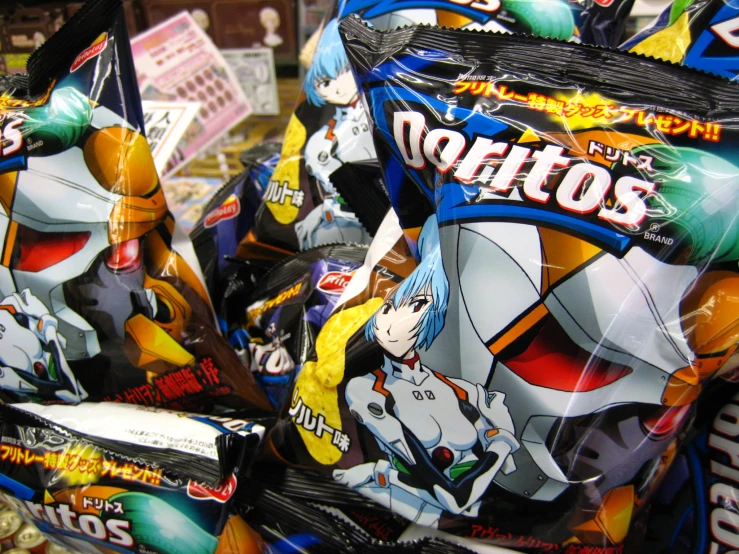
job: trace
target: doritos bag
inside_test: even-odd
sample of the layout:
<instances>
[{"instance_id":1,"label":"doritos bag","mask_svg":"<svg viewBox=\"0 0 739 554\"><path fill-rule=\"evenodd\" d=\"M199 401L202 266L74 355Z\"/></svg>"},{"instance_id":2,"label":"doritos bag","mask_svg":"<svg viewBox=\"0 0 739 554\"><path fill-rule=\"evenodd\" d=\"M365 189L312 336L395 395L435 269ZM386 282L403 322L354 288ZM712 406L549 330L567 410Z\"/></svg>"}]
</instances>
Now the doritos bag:
<instances>
[{"instance_id":1,"label":"doritos bag","mask_svg":"<svg viewBox=\"0 0 739 554\"><path fill-rule=\"evenodd\" d=\"M679 0L673 2L647 27L621 45L621 49L667 61L684 65L734 79L739 71L739 41L736 36L736 32L739 28L739 7L734 1L714 0Z\"/></svg>"},{"instance_id":2,"label":"doritos bag","mask_svg":"<svg viewBox=\"0 0 739 554\"><path fill-rule=\"evenodd\" d=\"M638 548L644 513L665 453L688 423L702 388L736 349L739 333L737 260L739 256L739 160L735 160L739 91L733 83L684 68L604 49L534 38L423 27L381 33L352 18L341 23L346 47L374 124L375 141L384 179L418 267L390 294L335 313L317 337L317 359L312 372L304 367L294 389L286 425L280 431L283 459L314 467L413 522L519 551L620 552Z\"/></svg>"},{"instance_id":3,"label":"doritos bag","mask_svg":"<svg viewBox=\"0 0 739 554\"><path fill-rule=\"evenodd\" d=\"M265 398L216 329L212 310L189 240L174 223L167 206L144 134L142 110L122 11L118 0L93 0L84 7L28 61L28 76L8 79L0 96L2 144L0 159L3 252L0 285L0 339L1 387L9 397L41 401L111 400L209 411L215 403L234 406L268 406Z\"/></svg>"},{"instance_id":4,"label":"doritos bag","mask_svg":"<svg viewBox=\"0 0 739 554\"><path fill-rule=\"evenodd\" d=\"M431 3L414 0L390 1L342 0L329 12L299 99L285 135L281 160L274 172L258 215L254 232L243 241L239 256L245 259L270 255L276 260L285 255L285 250L294 251L332 242L369 242L387 209L387 202L379 176L374 148L365 112L349 70L349 64L338 34L338 21L351 14L361 15L379 29L390 29L413 23L421 23L532 34L565 40L574 39L612 46L618 44L632 1L582 2L559 0L487 0L479 2L440 0Z\"/></svg>"},{"instance_id":5,"label":"doritos bag","mask_svg":"<svg viewBox=\"0 0 739 554\"><path fill-rule=\"evenodd\" d=\"M196 416L144 407L106 403L72 406L43 406L36 404L5 405L0 408L0 431L4 456L0 463L0 485L10 493L13 507L47 534L76 552L143 552L212 554L220 550L219 534L233 535L238 523L229 521L232 498L265 428L248 421L221 417Z\"/></svg>"},{"instance_id":6,"label":"doritos bag","mask_svg":"<svg viewBox=\"0 0 739 554\"><path fill-rule=\"evenodd\" d=\"M664 477L650 508L644 550L658 554L674 554L705 553L728 554L739 549L739 516L733 508L739 497L739 475L736 454L739 450L739 425L739 386L735 383L725 383L718 378L699 400L694 427L682 447L668 449L662 456L673 463L662 465Z\"/></svg>"}]
</instances>

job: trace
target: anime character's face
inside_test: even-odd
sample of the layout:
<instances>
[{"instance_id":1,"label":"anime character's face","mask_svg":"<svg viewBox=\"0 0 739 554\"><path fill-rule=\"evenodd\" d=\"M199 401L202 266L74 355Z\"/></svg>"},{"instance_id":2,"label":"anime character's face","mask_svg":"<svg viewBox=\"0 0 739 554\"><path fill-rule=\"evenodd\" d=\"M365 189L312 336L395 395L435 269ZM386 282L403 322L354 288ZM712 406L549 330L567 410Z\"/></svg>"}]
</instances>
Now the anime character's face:
<instances>
[{"instance_id":1,"label":"anime character's face","mask_svg":"<svg viewBox=\"0 0 739 554\"><path fill-rule=\"evenodd\" d=\"M358 93L355 82L350 70L345 70L333 79L326 78L322 79L317 79L315 83L315 88L318 93L328 104L341 105L347 105L353 102L358 95Z\"/></svg>"},{"instance_id":2,"label":"anime character's face","mask_svg":"<svg viewBox=\"0 0 739 554\"><path fill-rule=\"evenodd\" d=\"M387 353L396 358L400 359L411 356L414 352L416 341L420 330L418 325L422 317L432 305L432 298L428 290L413 297L406 303L396 306L393 298L386 301L375 316L375 340Z\"/></svg>"}]
</instances>

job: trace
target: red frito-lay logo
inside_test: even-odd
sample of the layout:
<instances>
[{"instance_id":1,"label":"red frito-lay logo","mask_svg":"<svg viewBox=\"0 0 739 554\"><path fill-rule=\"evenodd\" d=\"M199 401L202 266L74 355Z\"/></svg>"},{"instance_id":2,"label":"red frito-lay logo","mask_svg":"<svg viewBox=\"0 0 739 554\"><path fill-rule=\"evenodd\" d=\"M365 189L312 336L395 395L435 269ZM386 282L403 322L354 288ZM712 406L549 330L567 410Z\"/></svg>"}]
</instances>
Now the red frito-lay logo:
<instances>
[{"instance_id":1,"label":"red frito-lay logo","mask_svg":"<svg viewBox=\"0 0 739 554\"><path fill-rule=\"evenodd\" d=\"M240 204L239 200L236 196L232 195L226 199L222 205L207 215L204 221L204 227L209 228L215 225L221 221L227 220L236 217L240 212Z\"/></svg>"},{"instance_id":2,"label":"red frito-lay logo","mask_svg":"<svg viewBox=\"0 0 739 554\"><path fill-rule=\"evenodd\" d=\"M329 272L322 276L317 285L317 288L322 291L329 294L335 294L339 295L343 293L344 290L349 283L352 277L352 273L334 272Z\"/></svg>"},{"instance_id":3,"label":"red frito-lay logo","mask_svg":"<svg viewBox=\"0 0 739 554\"><path fill-rule=\"evenodd\" d=\"M107 33L102 33L92 45L83 51L77 56L72 64L70 71L73 72L81 66L87 61L99 55L105 48L107 44L107 40L108 36Z\"/></svg>"},{"instance_id":4,"label":"red frito-lay logo","mask_svg":"<svg viewBox=\"0 0 739 554\"><path fill-rule=\"evenodd\" d=\"M232 496L236 489L237 481L235 475L231 475L229 479L216 488L211 488L197 482L191 480L188 482L187 493L189 497L199 500L214 500L220 503L224 503Z\"/></svg>"},{"instance_id":5,"label":"red frito-lay logo","mask_svg":"<svg viewBox=\"0 0 739 554\"><path fill-rule=\"evenodd\" d=\"M607 7L611 5L613 2L613 0L594 0L596 4L597 4L603 7Z\"/></svg>"}]
</instances>

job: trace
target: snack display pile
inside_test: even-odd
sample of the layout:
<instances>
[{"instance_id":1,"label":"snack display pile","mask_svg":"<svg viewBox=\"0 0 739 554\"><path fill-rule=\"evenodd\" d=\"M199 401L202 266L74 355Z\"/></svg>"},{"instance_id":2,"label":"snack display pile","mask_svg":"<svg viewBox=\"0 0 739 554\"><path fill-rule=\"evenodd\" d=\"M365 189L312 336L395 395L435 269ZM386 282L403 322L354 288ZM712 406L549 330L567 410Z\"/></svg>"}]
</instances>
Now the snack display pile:
<instances>
[{"instance_id":1,"label":"snack display pile","mask_svg":"<svg viewBox=\"0 0 739 554\"><path fill-rule=\"evenodd\" d=\"M90 0L28 59L27 73L0 78L0 551L18 554L92 553L179 554L397 553L726 554L739 551L739 105L736 6L722 0L676 1L648 27L623 40L631 0L590 1L544 0L336 0L325 21L283 142L264 142L242 153L243 171L212 195L192 233L186 235L169 210L151 153L121 0Z\"/></svg>"}]
</instances>

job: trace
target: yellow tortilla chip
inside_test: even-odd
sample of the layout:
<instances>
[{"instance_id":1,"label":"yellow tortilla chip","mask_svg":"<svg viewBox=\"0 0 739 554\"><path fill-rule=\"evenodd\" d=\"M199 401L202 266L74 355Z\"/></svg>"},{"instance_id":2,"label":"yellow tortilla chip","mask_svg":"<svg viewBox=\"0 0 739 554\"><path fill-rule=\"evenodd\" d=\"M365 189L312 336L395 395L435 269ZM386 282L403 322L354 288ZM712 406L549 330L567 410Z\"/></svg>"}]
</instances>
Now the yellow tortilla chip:
<instances>
[{"instance_id":1,"label":"yellow tortilla chip","mask_svg":"<svg viewBox=\"0 0 739 554\"><path fill-rule=\"evenodd\" d=\"M309 408L314 416L323 415L327 424L338 431L343 430L338 400L337 387L343 381L345 362L345 348L348 341L358 330L362 328L383 303L382 298L372 298L362 305L346 309L333 315L322 328L316 341L317 362L307 362L303 367L297 379L292 400L292 407L297 406L299 398ZM333 437L326 432L319 438L313 433L296 424L299 432L311 456L321 464L330 465L339 461L343 453L332 442Z\"/></svg>"},{"instance_id":2,"label":"yellow tortilla chip","mask_svg":"<svg viewBox=\"0 0 739 554\"><path fill-rule=\"evenodd\" d=\"M289 122L284 139L280 160L270 180L270 185L265 193L264 200L267 207L278 222L282 224L291 224L297 217L301 207L294 200L298 196L288 191L300 191L300 167L302 158L301 151L306 142L307 133L305 127L297 117L293 114ZM283 187L287 187L288 193L283 193Z\"/></svg>"},{"instance_id":3,"label":"yellow tortilla chip","mask_svg":"<svg viewBox=\"0 0 739 554\"><path fill-rule=\"evenodd\" d=\"M688 48L691 42L688 12L681 15L672 25L648 37L633 47L630 51L637 54L640 54L673 63L681 63L685 57Z\"/></svg>"}]
</instances>

